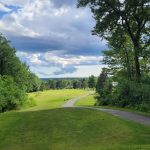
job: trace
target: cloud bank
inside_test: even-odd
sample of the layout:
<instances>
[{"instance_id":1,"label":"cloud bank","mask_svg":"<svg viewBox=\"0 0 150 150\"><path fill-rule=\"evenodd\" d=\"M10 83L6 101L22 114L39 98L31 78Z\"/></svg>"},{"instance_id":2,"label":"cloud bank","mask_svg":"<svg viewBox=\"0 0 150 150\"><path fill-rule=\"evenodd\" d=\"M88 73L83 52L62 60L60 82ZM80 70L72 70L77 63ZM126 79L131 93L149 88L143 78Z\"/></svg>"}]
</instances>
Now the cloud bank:
<instances>
[{"instance_id":1,"label":"cloud bank","mask_svg":"<svg viewBox=\"0 0 150 150\"><path fill-rule=\"evenodd\" d=\"M0 11L2 10L8 13L0 13L1 15L0 24L1 32L8 37L9 40L11 40L12 44L17 50L17 54L21 59L23 61L27 63L35 73L43 77L45 73L48 76L62 76L66 74L71 75L78 71L82 67L93 66L97 66L102 58L101 53L102 50L106 49L106 45L105 41L101 41L98 37L91 35L91 30L94 25L94 21L91 14L90 10L86 8L82 9L76 9L76 1L72 0L29 0L0 0ZM97 74L99 70L93 73ZM90 74L88 72L87 76ZM40 74L38 70L40 70ZM82 75L82 71L80 74Z\"/></svg>"}]
</instances>

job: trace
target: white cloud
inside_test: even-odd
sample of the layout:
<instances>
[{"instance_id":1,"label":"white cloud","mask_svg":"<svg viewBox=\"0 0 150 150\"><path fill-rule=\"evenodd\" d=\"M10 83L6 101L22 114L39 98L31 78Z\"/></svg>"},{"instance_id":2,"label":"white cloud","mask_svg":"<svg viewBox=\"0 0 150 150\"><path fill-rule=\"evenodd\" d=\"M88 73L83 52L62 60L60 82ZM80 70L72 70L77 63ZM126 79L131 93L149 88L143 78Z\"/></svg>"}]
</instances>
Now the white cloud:
<instances>
[{"instance_id":1,"label":"white cloud","mask_svg":"<svg viewBox=\"0 0 150 150\"><path fill-rule=\"evenodd\" d=\"M0 0L0 2L6 5L19 6L23 6L28 2L30 1L28 0Z\"/></svg>"},{"instance_id":2,"label":"white cloud","mask_svg":"<svg viewBox=\"0 0 150 150\"><path fill-rule=\"evenodd\" d=\"M0 26L1 32L11 38L12 42L16 43L18 42L17 47L19 44L19 49L17 53L21 60L27 62L36 73L39 74L38 71L39 70L46 74L46 70L51 70L51 73L60 72L63 70L70 72L76 71L78 70L82 71L82 69L78 66L99 65L99 62L102 58L102 56L95 56L94 51L99 54L100 49L105 44L101 43L99 45L99 39L91 35L91 29L94 25L89 9L77 9L75 5L59 5L59 7L56 7L55 1L57 0L0 0L0 2L4 1L4 5L21 6L18 10L11 13L2 17L0 21ZM60 0L59 4L63 2ZM56 69L49 69L53 67ZM16 38L18 41L14 41ZM28 46L29 49L25 48ZM24 50L24 52L21 51ZM40 69L45 68L46 69Z\"/></svg>"},{"instance_id":3,"label":"white cloud","mask_svg":"<svg viewBox=\"0 0 150 150\"><path fill-rule=\"evenodd\" d=\"M4 4L0 2L0 11L6 12L10 12L12 10L10 9L4 5Z\"/></svg>"},{"instance_id":4,"label":"white cloud","mask_svg":"<svg viewBox=\"0 0 150 150\"><path fill-rule=\"evenodd\" d=\"M21 52L17 52L17 54L21 59L25 58L29 65L43 65L48 66L52 65L57 67L58 66L65 67L70 66L87 65L98 65L100 64L99 61L102 61L103 57L104 56L81 56L83 55L77 56L73 56L67 55L59 56L54 54L50 52L40 53L33 53Z\"/></svg>"}]
</instances>

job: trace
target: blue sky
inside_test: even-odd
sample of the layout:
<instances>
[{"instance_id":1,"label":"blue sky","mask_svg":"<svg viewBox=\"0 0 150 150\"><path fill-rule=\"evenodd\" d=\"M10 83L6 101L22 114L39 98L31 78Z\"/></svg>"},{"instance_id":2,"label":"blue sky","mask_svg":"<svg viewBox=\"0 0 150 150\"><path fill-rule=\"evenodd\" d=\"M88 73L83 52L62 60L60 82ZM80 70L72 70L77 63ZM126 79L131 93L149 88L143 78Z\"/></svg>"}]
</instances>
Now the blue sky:
<instances>
[{"instance_id":1,"label":"blue sky","mask_svg":"<svg viewBox=\"0 0 150 150\"><path fill-rule=\"evenodd\" d=\"M30 69L40 77L44 78L53 77L87 77L93 74L98 76L103 66L100 62L103 58L101 51L106 49L106 43L99 38L95 36L91 35L91 31L94 26L94 21L91 13L88 8L84 8L76 9L76 0L0 0L0 28L2 33L10 40L12 45L17 49L17 55L22 61L27 63L30 67Z\"/></svg>"}]
</instances>

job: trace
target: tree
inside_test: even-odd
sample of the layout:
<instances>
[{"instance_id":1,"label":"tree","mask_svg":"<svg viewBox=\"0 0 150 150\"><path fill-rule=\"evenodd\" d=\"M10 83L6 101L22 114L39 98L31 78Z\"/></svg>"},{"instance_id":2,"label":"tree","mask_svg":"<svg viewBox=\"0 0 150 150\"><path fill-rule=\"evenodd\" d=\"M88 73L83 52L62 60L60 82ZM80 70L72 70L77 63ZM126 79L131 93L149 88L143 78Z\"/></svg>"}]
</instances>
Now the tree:
<instances>
[{"instance_id":1,"label":"tree","mask_svg":"<svg viewBox=\"0 0 150 150\"><path fill-rule=\"evenodd\" d=\"M110 102L110 98L109 94L110 95L112 91L112 82L111 84L109 77L108 79L107 71L109 71L105 68L104 67L99 77L98 78L96 86L96 91L98 95L96 97L97 101L98 100L97 104L100 105L108 105Z\"/></svg>"},{"instance_id":2,"label":"tree","mask_svg":"<svg viewBox=\"0 0 150 150\"><path fill-rule=\"evenodd\" d=\"M50 89L56 89L56 81L54 80L49 80L48 82Z\"/></svg>"},{"instance_id":3,"label":"tree","mask_svg":"<svg viewBox=\"0 0 150 150\"><path fill-rule=\"evenodd\" d=\"M88 87L88 83L87 79L81 79L80 83L81 81L81 88L85 89L86 88Z\"/></svg>"},{"instance_id":4,"label":"tree","mask_svg":"<svg viewBox=\"0 0 150 150\"><path fill-rule=\"evenodd\" d=\"M102 92L100 91L103 90L105 86L107 79L108 79L107 72L106 70L108 69L104 68L103 68L102 72L98 78L96 85L96 92L98 93Z\"/></svg>"},{"instance_id":5,"label":"tree","mask_svg":"<svg viewBox=\"0 0 150 150\"><path fill-rule=\"evenodd\" d=\"M29 76L29 68L26 64L22 63L16 55L16 50L10 46L9 42L6 38L1 35L0 36L0 75L4 76L5 75L11 76L21 89L26 89L27 87Z\"/></svg>"},{"instance_id":6,"label":"tree","mask_svg":"<svg viewBox=\"0 0 150 150\"><path fill-rule=\"evenodd\" d=\"M88 84L89 88L95 88L96 84L96 80L94 76L92 75L91 75L88 80Z\"/></svg>"},{"instance_id":7,"label":"tree","mask_svg":"<svg viewBox=\"0 0 150 150\"><path fill-rule=\"evenodd\" d=\"M139 59L140 55L144 48L148 46L150 43L150 5L149 0L123 0L125 1L119 0L78 0L78 7L83 7L88 5L90 7L96 21L96 26L94 27L93 34L95 34L101 37L106 39L106 40L119 30L120 31L124 34L128 35L132 43L134 52L134 61L136 77L137 81L141 77L141 73Z\"/></svg>"},{"instance_id":8,"label":"tree","mask_svg":"<svg viewBox=\"0 0 150 150\"><path fill-rule=\"evenodd\" d=\"M33 91L37 91L39 88L39 80L37 76L31 73L28 66L24 63L22 63L16 55L16 51L15 49L11 47L10 43L5 37L0 34L0 112L1 112L12 109L16 109L16 108L24 103L26 99L26 92Z\"/></svg>"},{"instance_id":9,"label":"tree","mask_svg":"<svg viewBox=\"0 0 150 150\"><path fill-rule=\"evenodd\" d=\"M30 72L29 75L29 81L27 87L27 92L36 92L40 90L41 82L41 81L35 74Z\"/></svg>"},{"instance_id":10,"label":"tree","mask_svg":"<svg viewBox=\"0 0 150 150\"><path fill-rule=\"evenodd\" d=\"M81 88L81 82L78 80L74 80L73 83L73 89L77 89Z\"/></svg>"},{"instance_id":11,"label":"tree","mask_svg":"<svg viewBox=\"0 0 150 150\"><path fill-rule=\"evenodd\" d=\"M108 39L109 46L110 50L103 51L104 57L103 61L108 67L111 75L115 76L116 75L119 73L122 73L123 76L131 80L132 79L135 77L135 73L134 70L135 70L134 66L133 51L133 47L130 40L129 39L124 33L122 36L122 33L118 31L117 32L117 33Z\"/></svg>"}]
</instances>

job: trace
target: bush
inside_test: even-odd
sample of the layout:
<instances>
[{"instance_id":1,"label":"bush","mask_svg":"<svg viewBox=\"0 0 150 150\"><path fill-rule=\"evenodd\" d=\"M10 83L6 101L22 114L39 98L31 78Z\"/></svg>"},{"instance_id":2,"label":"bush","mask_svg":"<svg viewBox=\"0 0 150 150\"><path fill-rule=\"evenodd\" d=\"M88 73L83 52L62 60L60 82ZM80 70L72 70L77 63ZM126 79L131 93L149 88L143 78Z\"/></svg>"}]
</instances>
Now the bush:
<instances>
[{"instance_id":1,"label":"bush","mask_svg":"<svg viewBox=\"0 0 150 150\"><path fill-rule=\"evenodd\" d=\"M139 83L133 81L129 81L125 80L127 81L121 81L116 88L114 93L112 95L112 105L116 105L122 107L130 107L135 108L139 110L146 111L150 111L150 86L149 84Z\"/></svg>"},{"instance_id":2,"label":"bush","mask_svg":"<svg viewBox=\"0 0 150 150\"><path fill-rule=\"evenodd\" d=\"M24 103L22 107L23 108L27 108L31 107L36 106L36 102L34 98L30 97L28 97L26 101Z\"/></svg>"},{"instance_id":3,"label":"bush","mask_svg":"<svg viewBox=\"0 0 150 150\"><path fill-rule=\"evenodd\" d=\"M18 108L19 106L23 104L27 97L25 91L24 91L18 87L16 83L14 81L12 77L8 76L0 76L0 112L3 112L7 110L10 110Z\"/></svg>"},{"instance_id":4,"label":"bush","mask_svg":"<svg viewBox=\"0 0 150 150\"><path fill-rule=\"evenodd\" d=\"M98 93L95 98L97 99L97 101L96 105L100 105L104 106L109 105L115 106L132 108L137 109L141 111L150 112L150 82L149 78L144 78L146 79L142 79L140 83L138 82L126 80L125 79L120 81L119 81L117 86L112 88L109 83L108 81L105 81L104 87L98 90L100 91L96 92Z\"/></svg>"}]
</instances>

